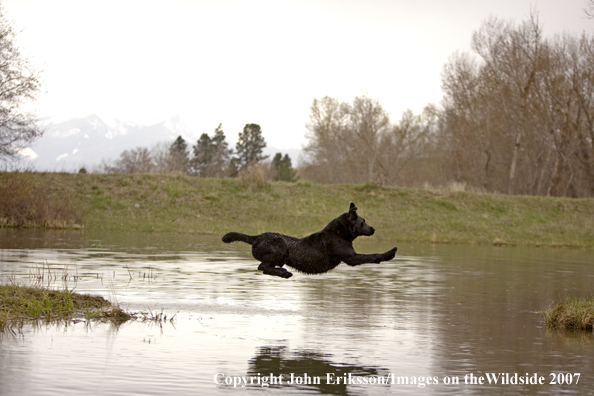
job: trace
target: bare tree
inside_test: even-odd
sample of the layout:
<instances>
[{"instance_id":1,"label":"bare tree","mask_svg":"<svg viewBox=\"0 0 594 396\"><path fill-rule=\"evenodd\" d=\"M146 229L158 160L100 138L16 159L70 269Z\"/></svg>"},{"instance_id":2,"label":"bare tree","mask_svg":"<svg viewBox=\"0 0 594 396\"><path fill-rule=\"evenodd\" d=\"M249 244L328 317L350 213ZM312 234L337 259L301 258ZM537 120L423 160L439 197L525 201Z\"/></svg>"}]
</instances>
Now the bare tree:
<instances>
[{"instance_id":1,"label":"bare tree","mask_svg":"<svg viewBox=\"0 0 594 396\"><path fill-rule=\"evenodd\" d=\"M416 116L410 111L405 112L399 123L394 126L391 122L389 116L377 100L363 96L354 98L352 103L340 103L337 99L328 97L313 101L310 112L310 121L307 125L309 132L306 136L309 141L305 149L306 157L305 162L306 166L302 170L305 178L315 181L328 183L367 182L386 184L402 183L406 178L403 173L413 173L412 162L416 159L426 158L421 149L426 147L430 130L436 118L435 108L430 107L420 116Z\"/></svg>"},{"instance_id":2,"label":"bare tree","mask_svg":"<svg viewBox=\"0 0 594 396\"><path fill-rule=\"evenodd\" d=\"M359 166L355 167L351 171L356 173L356 177L359 181L378 182L381 180L382 168L382 163L378 161L381 151L381 137L389 131L390 127L390 122L389 115L382 107L377 100L363 96L354 98L352 106L347 107L349 115L349 134L353 140L351 143L357 148L353 152L353 159Z\"/></svg>"},{"instance_id":3,"label":"bare tree","mask_svg":"<svg viewBox=\"0 0 594 396\"><path fill-rule=\"evenodd\" d=\"M115 161L113 165L104 163L103 167L105 173L125 173L129 174L134 173L149 173L153 171L155 167L148 148L142 147L139 147L122 152L119 159Z\"/></svg>"},{"instance_id":4,"label":"bare tree","mask_svg":"<svg viewBox=\"0 0 594 396\"><path fill-rule=\"evenodd\" d=\"M576 149L575 156L580 165L582 177L576 182L576 186L583 186L584 191L577 194L580 196L594 196L594 36L590 37L583 34L579 41L579 57L573 61L577 64L576 68L579 72L574 74L575 80L573 87L573 91L576 97L577 105L577 111L582 115L579 127L575 136L578 148ZM589 183L580 183L584 179L589 181Z\"/></svg>"},{"instance_id":5,"label":"bare tree","mask_svg":"<svg viewBox=\"0 0 594 396\"><path fill-rule=\"evenodd\" d=\"M455 53L444 66L442 76L443 99L440 107L428 106L419 116L407 110L398 122L391 124L386 113L377 102L365 97L357 98L351 103L343 103L328 97L313 101L308 128L305 167L299 171L303 178L320 182L374 182L412 186L427 183L441 185L456 181L475 189L501 193L583 197L594 197L594 37L585 33L578 37L565 34L544 38L536 12L532 12L528 19L518 24L494 18L488 19L472 37L472 53Z\"/></svg>"},{"instance_id":6,"label":"bare tree","mask_svg":"<svg viewBox=\"0 0 594 396\"><path fill-rule=\"evenodd\" d=\"M528 104L535 92L535 85L536 75L541 69L542 34L537 14L532 12L529 20L524 22L517 28L512 22L505 22L493 17L489 20L473 35L472 47L475 52L480 55L485 64L485 71L491 78L499 95L505 94L508 98L502 103L507 106L507 113L514 118L512 152L509 169L508 194L514 192L517 167L529 111Z\"/></svg>"},{"instance_id":7,"label":"bare tree","mask_svg":"<svg viewBox=\"0 0 594 396\"><path fill-rule=\"evenodd\" d=\"M347 182L349 178L348 158L351 152L350 143L350 137L347 129L348 121L348 104L342 104L335 98L325 97L319 100L315 98L310 108L309 122L306 126L308 130L306 137L310 142L304 147L305 159L305 171L309 174L309 178L317 182L334 183Z\"/></svg>"},{"instance_id":8,"label":"bare tree","mask_svg":"<svg viewBox=\"0 0 594 396\"><path fill-rule=\"evenodd\" d=\"M42 135L42 131L37 127L34 115L23 110L22 107L26 102L34 99L40 88L39 76L37 71L24 59L15 44L15 33L10 23L4 18L4 11L0 5L0 159L9 159L15 157L20 150L24 148L34 140Z\"/></svg>"},{"instance_id":9,"label":"bare tree","mask_svg":"<svg viewBox=\"0 0 594 396\"><path fill-rule=\"evenodd\" d=\"M439 143L444 151L442 167L448 174L447 178L489 191L525 194L584 196L594 196L593 106L594 92L593 39L584 34L580 39L566 34L547 39L542 38L537 18L533 15L519 26L493 18L487 21L473 37L473 48L480 57L478 62L468 54L457 54L445 65L442 80L444 97L439 115L440 121Z\"/></svg>"},{"instance_id":10,"label":"bare tree","mask_svg":"<svg viewBox=\"0 0 594 396\"><path fill-rule=\"evenodd\" d=\"M379 182L385 184L414 186L429 182L428 176L425 172L427 166L433 161L430 143L434 137L437 120L437 109L429 104L420 115L416 115L409 109L404 112L400 120L386 132L382 134L380 141L380 155L379 162L381 169Z\"/></svg>"},{"instance_id":11,"label":"bare tree","mask_svg":"<svg viewBox=\"0 0 594 396\"><path fill-rule=\"evenodd\" d=\"M170 149L171 143L166 141L162 141L152 146L150 150L151 156L153 160L154 166L154 172L159 173L167 173L171 172L170 165L172 162L170 158Z\"/></svg>"},{"instance_id":12,"label":"bare tree","mask_svg":"<svg viewBox=\"0 0 594 396\"><path fill-rule=\"evenodd\" d=\"M586 0L585 2L586 4L583 10L585 14L588 18L590 18L594 19L594 0Z\"/></svg>"},{"instance_id":13,"label":"bare tree","mask_svg":"<svg viewBox=\"0 0 594 396\"><path fill-rule=\"evenodd\" d=\"M594 52L591 46L594 44L594 38L583 35L579 38L566 35L561 35L552 44L552 57L555 61L557 73L555 72L550 95L552 99L555 118L551 135L555 156L554 166L547 194L555 195L594 196L594 148L593 144L594 132L594 64Z\"/></svg>"}]
</instances>

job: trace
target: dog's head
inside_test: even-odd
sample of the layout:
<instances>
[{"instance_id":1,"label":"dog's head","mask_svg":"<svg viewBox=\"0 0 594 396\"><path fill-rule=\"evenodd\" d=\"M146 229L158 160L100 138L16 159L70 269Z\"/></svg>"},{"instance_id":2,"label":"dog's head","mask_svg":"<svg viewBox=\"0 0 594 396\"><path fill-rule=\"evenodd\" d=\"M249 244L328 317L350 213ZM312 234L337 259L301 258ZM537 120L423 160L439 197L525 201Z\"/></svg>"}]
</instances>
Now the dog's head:
<instances>
[{"instance_id":1,"label":"dog's head","mask_svg":"<svg viewBox=\"0 0 594 396\"><path fill-rule=\"evenodd\" d=\"M347 220L349 221L352 233L355 238L361 235L365 236L369 236L374 235L375 229L369 225L367 225L364 218L358 216L357 211L355 204L351 202L349 210L347 214Z\"/></svg>"}]
</instances>

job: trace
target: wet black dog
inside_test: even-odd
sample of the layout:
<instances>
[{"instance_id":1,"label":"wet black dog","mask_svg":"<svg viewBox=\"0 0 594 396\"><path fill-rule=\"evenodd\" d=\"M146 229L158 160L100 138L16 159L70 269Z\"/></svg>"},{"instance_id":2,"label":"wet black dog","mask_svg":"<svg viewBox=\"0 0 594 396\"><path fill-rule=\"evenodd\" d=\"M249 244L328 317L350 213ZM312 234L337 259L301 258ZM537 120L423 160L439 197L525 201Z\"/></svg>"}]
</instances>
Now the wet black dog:
<instances>
[{"instance_id":1,"label":"wet black dog","mask_svg":"<svg viewBox=\"0 0 594 396\"><path fill-rule=\"evenodd\" d=\"M349 211L334 219L322 230L301 239L277 233L267 232L254 236L233 232L226 233L221 240L226 243L241 241L252 245L252 255L261 262L258 268L265 274L288 278L293 274L282 267L286 265L306 274L318 274L330 271L342 262L352 266L368 263L378 263L391 260L395 257L396 247L384 253L376 254L357 254L352 245L353 240L361 235L370 236L374 234L374 228L366 224L364 219L357 215L355 204L351 202Z\"/></svg>"}]
</instances>

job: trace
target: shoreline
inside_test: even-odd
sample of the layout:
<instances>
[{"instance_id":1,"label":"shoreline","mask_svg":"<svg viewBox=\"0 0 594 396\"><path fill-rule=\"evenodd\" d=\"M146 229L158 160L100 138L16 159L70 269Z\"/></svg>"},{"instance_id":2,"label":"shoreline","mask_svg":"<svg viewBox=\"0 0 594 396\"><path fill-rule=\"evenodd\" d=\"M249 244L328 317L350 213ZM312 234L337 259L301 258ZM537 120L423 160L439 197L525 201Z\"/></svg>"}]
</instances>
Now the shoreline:
<instances>
[{"instance_id":1,"label":"shoreline","mask_svg":"<svg viewBox=\"0 0 594 396\"><path fill-rule=\"evenodd\" d=\"M594 199L584 199L493 194L443 189L418 189L382 186L371 184L328 185L305 183L268 182L262 186L243 186L237 179L211 179L173 174L128 174L124 175L41 173L0 173L0 192L10 183L25 186L20 193L33 195L15 198L14 202L34 201L29 197L48 196L47 202L57 203L61 206L49 215L67 213L65 218L51 218L37 224L23 220L20 227L69 229L91 231L119 231L135 233L173 233L222 234L236 229L249 234L271 231L302 237L322 229L330 220L347 211L350 202L355 202L362 217L377 230L378 240L443 244L475 244L480 245L594 248ZM0 214L0 227L20 224L14 220L11 225L9 209Z\"/></svg>"}]
</instances>

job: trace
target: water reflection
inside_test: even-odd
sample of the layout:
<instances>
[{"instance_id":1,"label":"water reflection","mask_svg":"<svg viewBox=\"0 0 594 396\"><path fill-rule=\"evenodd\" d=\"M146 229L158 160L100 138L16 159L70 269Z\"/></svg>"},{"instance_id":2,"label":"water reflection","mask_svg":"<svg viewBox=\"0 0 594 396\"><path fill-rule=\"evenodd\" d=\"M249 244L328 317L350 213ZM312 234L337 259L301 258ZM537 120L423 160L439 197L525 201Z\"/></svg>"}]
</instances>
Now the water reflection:
<instances>
[{"instance_id":1,"label":"water reflection","mask_svg":"<svg viewBox=\"0 0 594 396\"><path fill-rule=\"evenodd\" d=\"M248 376L277 377L282 375L284 385L302 390L316 390L323 394L348 395L348 383L357 382L358 377L362 383L364 377L383 377L379 379L366 378L365 381L372 382L376 385L380 382L379 386L389 387L389 373L387 369L375 367L367 367L351 364L347 364L332 360L332 355L324 354L311 350L300 350L290 351L287 346L261 346L256 355L248 363ZM271 387L283 387L277 384Z\"/></svg>"},{"instance_id":2,"label":"water reflection","mask_svg":"<svg viewBox=\"0 0 594 396\"><path fill-rule=\"evenodd\" d=\"M593 335L549 331L543 327L538 312L552 300L568 294L591 294L594 278L589 251L562 249L531 249L469 246L400 245L397 259L387 264L355 267L341 266L326 275L316 276L297 274L289 280L261 275L246 246L221 244L219 236L138 234L129 235L10 230L0 229L0 281L41 282L52 287L73 289L116 299L124 309L161 311L176 315L175 326L151 326L141 323L127 323L116 329L106 324L72 322L58 326L24 326L21 337L0 337L0 394L79 394L82 389L98 389L99 394L164 394L177 393L238 394L260 392L260 388L239 389L215 384L216 373L233 373L322 376L321 384L299 384L268 389L271 393L374 394L416 394L420 387L412 385L363 386L325 383L325 373L438 378L439 383L424 386L423 393L516 394L581 394L594 384L586 373L594 372ZM583 372L579 385L539 386L464 385L464 375L486 373L517 373ZM375 243L372 238L356 247L361 252L384 251L391 247ZM462 383L445 385L444 378L458 378Z\"/></svg>"},{"instance_id":3,"label":"water reflection","mask_svg":"<svg viewBox=\"0 0 594 396\"><path fill-rule=\"evenodd\" d=\"M573 351L577 352L594 353L594 335L592 332L588 332L564 329L555 329L547 328L545 333L547 338L552 340L557 345L568 348Z\"/></svg>"}]
</instances>

